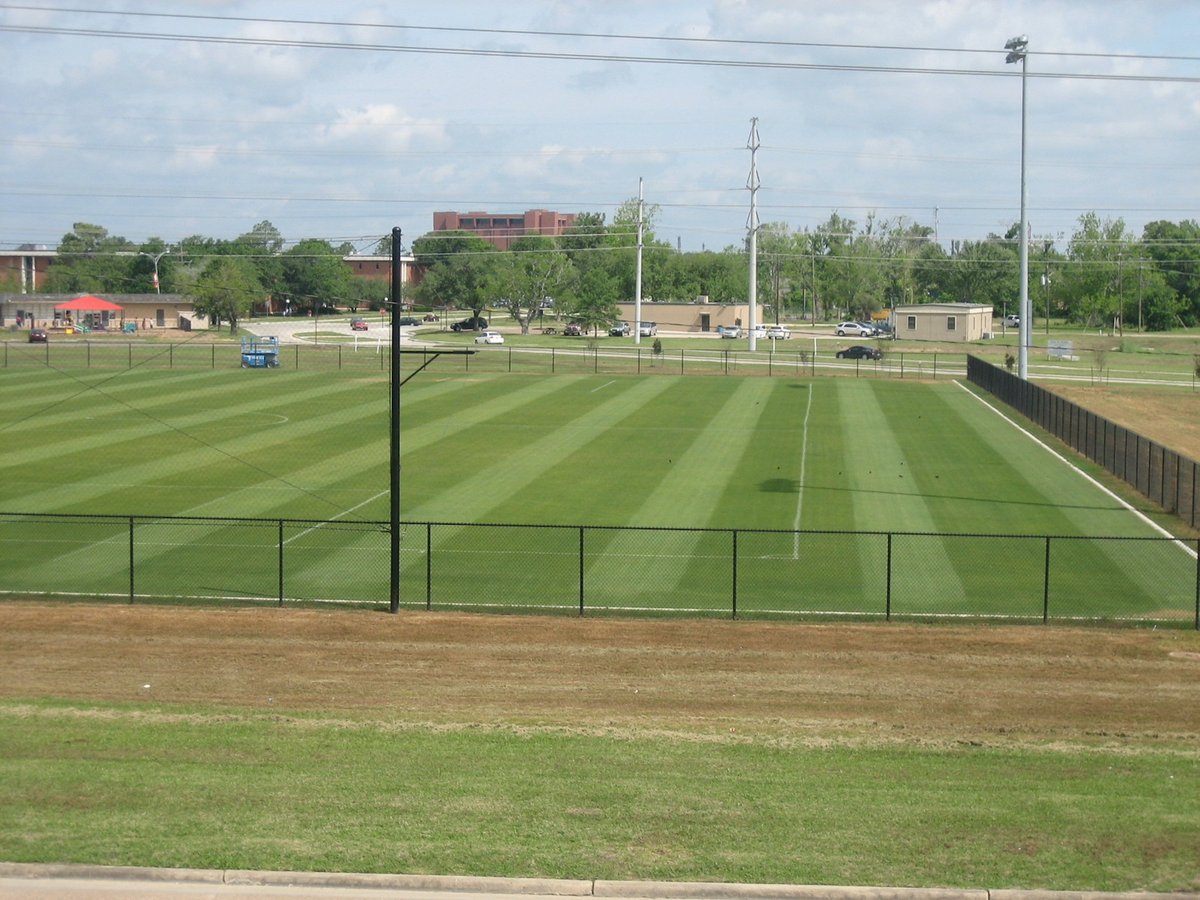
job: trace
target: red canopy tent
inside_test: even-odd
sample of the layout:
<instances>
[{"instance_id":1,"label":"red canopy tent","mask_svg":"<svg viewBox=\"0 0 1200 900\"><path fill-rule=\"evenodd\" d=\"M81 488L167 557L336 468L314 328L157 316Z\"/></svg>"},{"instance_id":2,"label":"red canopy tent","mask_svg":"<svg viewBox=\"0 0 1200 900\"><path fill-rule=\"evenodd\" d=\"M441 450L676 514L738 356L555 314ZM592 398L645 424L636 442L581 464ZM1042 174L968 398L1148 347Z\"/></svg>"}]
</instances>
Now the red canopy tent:
<instances>
[{"instance_id":1,"label":"red canopy tent","mask_svg":"<svg viewBox=\"0 0 1200 900\"><path fill-rule=\"evenodd\" d=\"M86 295L55 305L55 310L92 312L105 311L119 311L124 308L119 305L92 295Z\"/></svg>"}]
</instances>

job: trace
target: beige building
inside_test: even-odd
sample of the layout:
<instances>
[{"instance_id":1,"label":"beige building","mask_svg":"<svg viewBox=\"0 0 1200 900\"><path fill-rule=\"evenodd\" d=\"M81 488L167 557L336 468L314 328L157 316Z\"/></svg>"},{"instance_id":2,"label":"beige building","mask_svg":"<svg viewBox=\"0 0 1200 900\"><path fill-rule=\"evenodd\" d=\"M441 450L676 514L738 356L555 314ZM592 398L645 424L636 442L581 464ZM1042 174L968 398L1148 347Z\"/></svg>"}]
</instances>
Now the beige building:
<instances>
[{"instance_id":1,"label":"beige building","mask_svg":"<svg viewBox=\"0 0 1200 900\"><path fill-rule=\"evenodd\" d=\"M896 307L894 313L895 337L902 339L968 342L982 340L991 336L993 329L993 310L991 306L966 303L931 303L918 305Z\"/></svg>"},{"instance_id":2,"label":"beige building","mask_svg":"<svg viewBox=\"0 0 1200 900\"><path fill-rule=\"evenodd\" d=\"M54 309L57 305L83 295L38 293L16 294L0 294L0 328L29 328L34 327L61 329L78 324L106 330L120 330L127 322L135 323L139 329L168 328L207 328L207 322L194 314L192 301L178 294L123 294L107 293L93 295L120 306L121 310L72 313Z\"/></svg>"},{"instance_id":3,"label":"beige building","mask_svg":"<svg viewBox=\"0 0 1200 900\"><path fill-rule=\"evenodd\" d=\"M715 332L719 326L727 327L737 325L747 327L749 323L749 308L747 303L733 303L727 304L700 302L688 303L650 302L644 301L641 305L641 321L656 323L659 331L670 332L704 333ZM618 303L621 318L633 325L635 304L631 302ZM757 313L762 317L762 306Z\"/></svg>"}]
</instances>

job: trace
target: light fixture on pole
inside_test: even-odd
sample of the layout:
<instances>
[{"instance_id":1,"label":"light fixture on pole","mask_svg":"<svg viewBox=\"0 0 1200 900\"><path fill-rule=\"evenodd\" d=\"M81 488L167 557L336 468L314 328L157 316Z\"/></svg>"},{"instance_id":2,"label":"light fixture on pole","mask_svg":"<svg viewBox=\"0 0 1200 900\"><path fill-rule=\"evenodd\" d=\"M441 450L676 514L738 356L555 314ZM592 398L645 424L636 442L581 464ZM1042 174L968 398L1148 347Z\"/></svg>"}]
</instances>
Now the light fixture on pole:
<instances>
[{"instance_id":1,"label":"light fixture on pole","mask_svg":"<svg viewBox=\"0 0 1200 900\"><path fill-rule=\"evenodd\" d=\"M1020 280L1018 374L1022 380L1028 380L1028 353L1032 332L1032 313L1028 291L1028 234L1026 192L1026 109L1027 53L1028 39L1025 34L1008 40L1004 46L1007 51L1006 64L1021 62L1021 131L1019 252L1020 256Z\"/></svg>"},{"instance_id":2,"label":"light fixture on pole","mask_svg":"<svg viewBox=\"0 0 1200 900\"><path fill-rule=\"evenodd\" d=\"M139 255L145 256L153 261L153 285L157 294L161 294L159 275L159 263L162 257L170 253L170 247L155 255L143 251L139 251Z\"/></svg>"}]
</instances>

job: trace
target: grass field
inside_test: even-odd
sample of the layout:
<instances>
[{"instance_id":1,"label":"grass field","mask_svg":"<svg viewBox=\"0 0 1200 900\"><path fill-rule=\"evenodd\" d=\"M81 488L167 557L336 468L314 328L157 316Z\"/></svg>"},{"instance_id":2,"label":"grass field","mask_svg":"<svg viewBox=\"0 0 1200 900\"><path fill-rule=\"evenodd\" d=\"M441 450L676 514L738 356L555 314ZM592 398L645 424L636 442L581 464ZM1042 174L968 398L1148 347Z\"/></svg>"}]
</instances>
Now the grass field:
<instances>
[{"instance_id":1,"label":"grass field","mask_svg":"<svg viewBox=\"0 0 1200 900\"><path fill-rule=\"evenodd\" d=\"M1196 891L1200 811L1199 634L1186 629L1091 629L639 620L76 604L60 600L0 603L0 858L16 861L594 878L1103 890ZM1068 535L1055 549L1076 592L1116 597L1115 615L1152 611L1195 598L1163 596L1197 565L1176 543L1086 541L1091 535L1149 536L1149 526L955 384L856 379L537 376L439 370L437 364L404 389L404 519L781 530L740 535L744 603L777 586L845 596L880 573L885 544L849 531L1009 533L1007 540L904 536L921 554L896 572L895 594L1006 607L1016 595L1036 594L1045 562L1039 534ZM275 516L335 520L340 525L289 531L289 555L326 588L379 603L388 536L360 523L387 517L387 383L378 372L181 370L40 371L31 367L0 375L0 512L270 517L259 526L204 522L139 525L139 581L201 582L218 593L274 580ZM723 532L667 532L649 553L644 531L597 532L587 575L617 604L705 604L714 583L728 587ZM49 584L87 591L128 580L123 527L65 518L36 527L19 517L0 527L0 576L35 593ZM496 530L485 547L464 527L437 538L465 584L487 583L497 595L543 590L546 579L527 563L556 528Z\"/></svg>"},{"instance_id":2,"label":"grass field","mask_svg":"<svg viewBox=\"0 0 1200 900\"><path fill-rule=\"evenodd\" d=\"M571 608L578 580L576 533L548 528L517 535L488 523L652 529L740 529L738 585L742 612L871 608L881 594L895 595L897 611L1039 616L1048 550L1036 536L1150 538L1162 535L957 383L856 379L533 376L440 372L436 363L403 390L402 518L407 522L471 523L472 529L441 528L436 538L441 588L459 601ZM133 371L8 371L0 385L0 512L325 520L337 526L300 525L286 533L287 551L317 596L377 602L385 595L387 535L371 524L389 517L387 382L366 372ZM593 607L687 609L720 613L729 606L728 538L722 531L597 531L590 535L587 564ZM1176 543L1157 541L1060 541L1053 554L1055 595L1096 600L1080 616L1187 616L1194 606L1194 558ZM204 523L145 526L139 537L139 582L168 594L195 559L216 559L223 578L206 575L183 594L274 596L277 530L271 521L256 527ZM67 592L127 590L129 562L123 526L52 521L3 540L9 591L55 581ZM407 529L405 572L409 581L425 575L425 537Z\"/></svg>"}]
</instances>

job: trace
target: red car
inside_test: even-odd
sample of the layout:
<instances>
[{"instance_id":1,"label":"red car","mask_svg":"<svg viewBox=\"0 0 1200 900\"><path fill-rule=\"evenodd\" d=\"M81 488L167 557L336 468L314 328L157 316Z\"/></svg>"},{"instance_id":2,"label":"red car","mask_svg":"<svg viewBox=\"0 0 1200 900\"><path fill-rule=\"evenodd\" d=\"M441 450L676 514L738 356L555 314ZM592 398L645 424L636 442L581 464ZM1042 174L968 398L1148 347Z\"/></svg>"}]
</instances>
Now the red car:
<instances>
[{"instance_id":1,"label":"red car","mask_svg":"<svg viewBox=\"0 0 1200 900\"><path fill-rule=\"evenodd\" d=\"M567 336L582 336L583 332L583 327L578 323L569 323L564 327L563 334Z\"/></svg>"},{"instance_id":2,"label":"red car","mask_svg":"<svg viewBox=\"0 0 1200 900\"><path fill-rule=\"evenodd\" d=\"M368 324L364 318L353 318L351 321L351 329L355 331L364 331L368 330Z\"/></svg>"},{"instance_id":3,"label":"red car","mask_svg":"<svg viewBox=\"0 0 1200 900\"><path fill-rule=\"evenodd\" d=\"M37 342L43 343L48 342L48 334L44 329L38 328L33 328L29 334L28 341L32 343Z\"/></svg>"}]
</instances>

